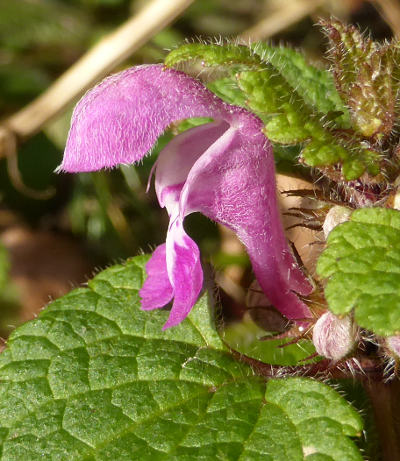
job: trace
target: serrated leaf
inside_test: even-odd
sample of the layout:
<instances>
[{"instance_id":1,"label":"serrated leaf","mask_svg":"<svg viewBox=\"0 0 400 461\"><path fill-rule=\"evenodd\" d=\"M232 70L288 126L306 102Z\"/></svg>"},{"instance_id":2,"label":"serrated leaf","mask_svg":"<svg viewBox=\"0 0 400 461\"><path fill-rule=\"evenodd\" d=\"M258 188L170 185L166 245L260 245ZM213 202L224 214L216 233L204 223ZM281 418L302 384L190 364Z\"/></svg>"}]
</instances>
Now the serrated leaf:
<instances>
[{"instance_id":1,"label":"serrated leaf","mask_svg":"<svg viewBox=\"0 0 400 461\"><path fill-rule=\"evenodd\" d=\"M315 167L322 167L337 164L341 164L343 177L348 181L354 180L360 177L366 171L373 176L377 175L380 171L379 154L375 151L358 146L351 148L346 148L340 144L333 137L327 134L321 139L314 139L306 145L301 154L303 159L306 164Z\"/></svg>"},{"instance_id":2,"label":"serrated leaf","mask_svg":"<svg viewBox=\"0 0 400 461\"><path fill-rule=\"evenodd\" d=\"M301 98L290 86L283 77L276 73L271 65L269 67L258 71L244 71L239 73L237 77L239 87L245 94L247 98L247 105L264 119L266 123L265 128L265 132L268 138L275 142L285 144L297 144L310 138L315 134L317 136L323 136L324 130L320 122L313 114L311 108L306 106L304 102Z\"/></svg>"},{"instance_id":3,"label":"serrated leaf","mask_svg":"<svg viewBox=\"0 0 400 461\"><path fill-rule=\"evenodd\" d=\"M390 134L393 126L396 94L395 83L392 77L393 69L393 59L392 46L388 44L381 45L363 36L355 26L342 24L339 20L320 22L326 32L330 41L330 49L329 54L332 61L337 88L342 95L350 110L354 128L365 137L386 136Z\"/></svg>"},{"instance_id":4,"label":"serrated leaf","mask_svg":"<svg viewBox=\"0 0 400 461\"><path fill-rule=\"evenodd\" d=\"M198 43L190 43L182 45L176 49L171 51L164 60L166 67L174 67L184 62L196 60L201 61L202 65L207 67L216 66L228 66L239 65L247 67L252 67L259 68L262 64L259 56L253 52L249 47L235 44L226 44L222 45Z\"/></svg>"},{"instance_id":5,"label":"serrated leaf","mask_svg":"<svg viewBox=\"0 0 400 461\"><path fill-rule=\"evenodd\" d=\"M341 99L336 89L331 74L325 70L318 69L307 62L303 55L290 48L273 47L263 43L256 43L249 47L236 44L214 44L193 43L183 45L169 53L165 60L167 66L172 67L188 61L200 61L202 65L207 67L222 66L231 68L231 75L238 65L247 70L256 70L269 69L276 77L280 76L284 78L291 88L299 94L303 100L321 114L336 113L335 118L340 118L344 128L348 126L349 122L348 110Z\"/></svg>"},{"instance_id":6,"label":"serrated leaf","mask_svg":"<svg viewBox=\"0 0 400 461\"><path fill-rule=\"evenodd\" d=\"M349 128L349 113L334 86L333 80L329 73L318 69L306 63L305 58L293 50L282 48L274 48L264 44L255 44L250 48L236 45L186 44L171 52L165 60L167 66L173 66L187 61L200 60L203 66L222 66L227 68L229 76L208 85L210 89L227 102L249 108L265 122L264 134L274 143L288 146L308 142L301 156L305 164L315 167L323 167L341 163L343 167L343 175L346 180L358 179L365 171L379 173L379 162L371 162L371 155L364 155L366 149L359 146L348 148L343 140L336 139L330 128ZM290 169L295 170L297 159L292 164Z\"/></svg>"},{"instance_id":7,"label":"serrated leaf","mask_svg":"<svg viewBox=\"0 0 400 461\"><path fill-rule=\"evenodd\" d=\"M337 392L332 389L327 390L325 385L319 382L300 378L294 378L286 380L272 380L267 384L266 401L276 404L289 415L297 430L303 446L303 451L306 459L343 460L362 460L361 456L357 448L346 437L360 435L362 428L362 422L360 417L355 411L350 409L347 403Z\"/></svg>"},{"instance_id":8,"label":"serrated leaf","mask_svg":"<svg viewBox=\"0 0 400 461\"><path fill-rule=\"evenodd\" d=\"M400 253L400 211L382 208L366 208L354 211L350 221L337 226L329 235L326 248L318 260L317 273L322 277L328 279L325 294L329 307L335 314L340 315L348 314L354 309L355 320L362 327L372 331L379 335L388 336L400 333L400 271L399 267Z\"/></svg>"},{"instance_id":9,"label":"serrated leaf","mask_svg":"<svg viewBox=\"0 0 400 461\"><path fill-rule=\"evenodd\" d=\"M251 368L234 360L211 325L207 297L203 296L188 318L176 328L161 331L169 312L162 310L146 312L140 310L138 292L144 277L143 267L148 258L141 256L131 260L125 265L114 266L96 276L86 288L76 290L49 305L38 318L18 328L9 340L8 348L0 357L0 415L1 461L63 460L67 461L100 460L240 460L303 461L305 453L324 454L329 452L330 461L361 461L361 456L348 436L357 435L361 429L360 417L338 394L326 385L302 378L266 382L253 374ZM339 442L332 451L333 436ZM326 433L312 432L323 428Z\"/></svg>"},{"instance_id":10,"label":"serrated leaf","mask_svg":"<svg viewBox=\"0 0 400 461\"><path fill-rule=\"evenodd\" d=\"M372 151L359 146L347 148L328 131L324 127L322 122L281 77L273 74L270 70L266 69L261 71L244 71L238 74L238 80L239 86L247 96L247 105L265 120L264 134L272 141L279 144L290 145L308 141L301 153L301 157L306 164L313 167L322 167L341 163L344 178L349 181L359 178L366 170L374 175L379 174L379 156Z\"/></svg>"},{"instance_id":11,"label":"serrated leaf","mask_svg":"<svg viewBox=\"0 0 400 461\"><path fill-rule=\"evenodd\" d=\"M325 114L335 114L335 121L340 123L343 128L349 127L350 118L348 110L336 89L333 77L331 73L324 69L320 69L308 63L305 57L300 53L290 48L284 47L274 47L264 43L257 43L251 46L255 53L261 56L262 61L271 63L295 90L299 93L306 103L315 108L318 113Z\"/></svg>"}]
</instances>

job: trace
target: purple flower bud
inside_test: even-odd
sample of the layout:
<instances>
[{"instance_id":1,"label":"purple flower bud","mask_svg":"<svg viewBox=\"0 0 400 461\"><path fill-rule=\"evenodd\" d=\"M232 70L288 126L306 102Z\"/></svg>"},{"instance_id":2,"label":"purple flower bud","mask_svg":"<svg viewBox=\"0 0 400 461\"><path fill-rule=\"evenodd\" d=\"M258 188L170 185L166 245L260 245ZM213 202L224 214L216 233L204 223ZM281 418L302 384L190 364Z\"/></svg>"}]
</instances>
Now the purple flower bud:
<instances>
[{"instance_id":1,"label":"purple flower bud","mask_svg":"<svg viewBox=\"0 0 400 461\"><path fill-rule=\"evenodd\" d=\"M351 215L351 210L345 207L336 205L331 208L327 214L323 226L323 230L326 239L330 232L338 225L349 220Z\"/></svg>"},{"instance_id":2,"label":"purple flower bud","mask_svg":"<svg viewBox=\"0 0 400 461\"><path fill-rule=\"evenodd\" d=\"M328 311L323 314L314 325L313 332L313 342L318 354L332 360L337 361L349 354L354 347L357 337L357 331L350 317L348 316L340 318Z\"/></svg>"},{"instance_id":3,"label":"purple flower bud","mask_svg":"<svg viewBox=\"0 0 400 461\"><path fill-rule=\"evenodd\" d=\"M385 341L386 345L390 352L394 355L397 360L400 360L400 335L395 335L397 336L391 336L386 338Z\"/></svg>"},{"instance_id":4,"label":"purple flower bud","mask_svg":"<svg viewBox=\"0 0 400 461\"><path fill-rule=\"evenodd\" d=\"M170 221L165 244L158 247L146 267L148 276L140 292L143 309L161 308L173 299L173 306L165 327L175 326L186 317L198 298L203 280L199 249L194 241L186 234L183 224L185 216L198 211L215 221L224 224L235 232L247 249L257 278L261 287L275 307L289 319L302 319L310 316L310 310L295 294L308 295L313 288L298 266L286 242L276 197L275 171L272 147L262 132L263 124L255 115L240 107L229 105L217 97L196 80L181 72L165 68L161 65L149 65L130 69L110 77L86 94L75 108L63 161L60 170L71 172L91 171L139 161L151 150L157 139L172 122L193 117L212 117L214 122L193 128L178 135L160 153L155 169L155 186L160 206L167 209Z\"/></svg>"}]
</instances>

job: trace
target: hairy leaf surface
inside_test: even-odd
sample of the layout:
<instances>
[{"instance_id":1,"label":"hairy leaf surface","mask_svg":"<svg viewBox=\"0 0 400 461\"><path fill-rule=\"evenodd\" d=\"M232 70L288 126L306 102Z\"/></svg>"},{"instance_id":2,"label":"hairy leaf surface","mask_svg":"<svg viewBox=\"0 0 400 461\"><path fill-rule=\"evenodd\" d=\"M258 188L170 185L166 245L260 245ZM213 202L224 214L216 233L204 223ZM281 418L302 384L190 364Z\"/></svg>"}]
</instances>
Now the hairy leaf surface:
<instances>
[{"instance_id":1,"label":"hairy leaf surface","mask_svg":"<svg viewBox=\"0 0 400 461\"><path fill-rule=\"evenodd\" d=\"M386 336L400 333L400 271L398 263L400 259L400 211L382 208L365 208L354 211L351 216L351 220L336 227L329 235L327 242L327 247L318 260L317 271L320 276L328 279L325 294L330 309L337 315L346 314L354 309L355 319L359 325L381 335Z\"/></svg>"},{"instance_id":2,"label":"hairy leaf surface","mask_svg":"<svg viewBox=\"0 0 400 461\"><path fill-rule=\"evenodd\" d=\"M203 296L188 318L180 325L164 332L161 328L169 314L165 311L144 312L140 310L138 291L143 282L145 257L131 259L126 265L114 266L96 276L86 288L76 290L49 305L36 320L27 323L16 330L9 341L8 348L0 357L1 461L56 460L194 460L241 460L304 461L304 455L322 456L333 461L361 461L361 455L349 437L357 436L361 430L361 421L357 413L332 389L321 383L302 378L265 381L255 375L250 367L233 359L211 325L207 297Z\"/></svg>"}]
</instances>

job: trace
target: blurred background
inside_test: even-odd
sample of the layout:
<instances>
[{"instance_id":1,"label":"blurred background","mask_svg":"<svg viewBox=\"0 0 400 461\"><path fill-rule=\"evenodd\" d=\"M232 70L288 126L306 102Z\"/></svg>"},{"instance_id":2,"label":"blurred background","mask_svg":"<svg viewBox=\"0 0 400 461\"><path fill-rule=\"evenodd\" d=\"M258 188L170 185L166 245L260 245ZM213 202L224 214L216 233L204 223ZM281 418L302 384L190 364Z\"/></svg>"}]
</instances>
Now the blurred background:
<instances>
[{"instance_id":1,"label":"blurred background","mask_svg":"<svg viewBox=\"0 0 400 461\"><path fill-rule=\"evenodd\" d=\"M24 136L18 143L17 156L11 152L6 159L4 147L0 161L0 337L5 338L21 322L33 318L46 303L84 282L99 270L140 252L148 252L165 240L167 216L164 210L160 210L153 192L145 193L148 175L157 152L172 136L170 131L161 138L154 154L144 160L144 165L124 167L111 171L77 175L55 174L54 169L60 164L73 104L72 100L69 106L35 133ZM92 47L150 4L150 0L0 0L0 118L5 122L42 93ZM286 44L303 50L312 63L323 66L326 41L316 24L320 17L335 16L358 25L380 41L400 34L400 3L396 0L194 0L177 18L152 37L147 37L144 44L113 70L118 71L128 66L162 61L168 50L177 46L186 39L193 40L224 37L231 39L240 36L247 40L267 40L274 44ZM221 296L230 298L231 316L240 318L246 288L251 281L250 267L239 243L227 232L197 214L187 218L187 229L200 246L205 259L212 262L223 290Z\"/></svg>"}]
</instances>

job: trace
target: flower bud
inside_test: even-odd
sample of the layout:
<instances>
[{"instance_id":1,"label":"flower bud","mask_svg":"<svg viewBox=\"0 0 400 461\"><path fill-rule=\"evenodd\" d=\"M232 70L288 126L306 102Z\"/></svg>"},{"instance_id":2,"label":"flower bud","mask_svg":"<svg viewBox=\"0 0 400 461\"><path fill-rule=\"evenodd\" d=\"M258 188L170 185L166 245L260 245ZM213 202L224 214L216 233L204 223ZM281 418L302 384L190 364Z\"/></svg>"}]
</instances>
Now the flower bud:
<instances>
[{"instance_id":1,"label":"flower bud","mask_svg":"<svg viewBox=\"0 0 400 461\"><path fill-rule=\"evenodd\" d=\"M323 226L323 230L326 239L333 228L340 224L349 220L351 214L351 210L345 207L336 205L331 208L327 214Z\"/></svg>"},{"instance_id":2,"label":"flower bud","mask_svg":"<svg viewBox=\"0 0 400 461\"><path fill-rule=\"evenodd\" d=\"M392 336L388 337L385 339L385 343L387 347L394 357L398 360L400 360L400 336L396 335L397 336Z\"/></svg>"},{"instance_id":3,"label":"flower bud","mask_svg":"<svg viewBox=\"0 0 400 461\"><path fill-rule=\"evenodd\" d=\"M340 318L328 311L321 316L315 324L313 330L313 342L318 354L332 360L337 361L346 356L354 347L357 337L357 331L350 317Z\"/></svg>"}]
</instances>

